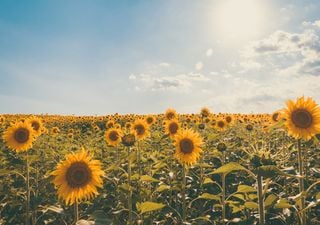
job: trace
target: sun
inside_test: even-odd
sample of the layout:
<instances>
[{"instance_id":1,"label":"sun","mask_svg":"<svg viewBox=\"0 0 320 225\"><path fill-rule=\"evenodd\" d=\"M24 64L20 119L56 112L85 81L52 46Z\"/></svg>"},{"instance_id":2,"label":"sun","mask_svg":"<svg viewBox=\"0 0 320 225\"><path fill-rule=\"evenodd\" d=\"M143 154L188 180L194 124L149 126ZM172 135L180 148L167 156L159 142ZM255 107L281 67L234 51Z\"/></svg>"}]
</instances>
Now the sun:
<instances>
[{"instance_id":1,"label":"sun","mask_svg":"<svg viewBox=\"0 0 320 225\"><path fill-rule=\"evenodd\" d=\"M251 38L256 36L260 34L264 25L264 21L266 9L266 7L262 0L225 0L219 2L219 4L215 5L214 10L212 13L214 18L214 26L217 32L222 36L226 38L242 39Z\"/></svg>"}]
</instances>

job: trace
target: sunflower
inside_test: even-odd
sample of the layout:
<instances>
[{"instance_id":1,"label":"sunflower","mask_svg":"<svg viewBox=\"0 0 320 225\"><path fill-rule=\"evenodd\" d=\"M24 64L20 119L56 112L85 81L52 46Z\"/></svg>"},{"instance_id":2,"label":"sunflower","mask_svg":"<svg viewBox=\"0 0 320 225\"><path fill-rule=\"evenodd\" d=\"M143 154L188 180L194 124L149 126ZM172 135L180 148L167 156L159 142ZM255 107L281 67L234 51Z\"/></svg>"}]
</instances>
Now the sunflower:
<instances>
[{"instance_id":1,"label":"sunflower","mask_svg":"<svg viewBox=\"0 0 320 225\"><path fill-rule=\"evenodd\" d=\"M220 130L224 130L226 127L226 121L223 119L218 119L216 122L216 127Z\"/></svg>"},{"instance_id":2,"label":"sunflower","mask_svg":"<svg viewBox=\"0 0 320 225\"><path fill-rule=\"evenodd\" d=\"M32 117L28 120L32 127L34 131L34 133L36 137L41 135L44 128L43 124L40 118L34 117Z\"/></svg>"},{"instance_id":3,"label":"sunflower","mask_svg":"<svg viewBox=\"0 0 320 225\"><path fill-rule=\"evenodd\" d=\"M108 144L112 146L116 146L121 142L122 132L120 129L112 128L108 130L105 133L105 139Z\"/></svg>"},{"instance_id":4,"label":"sunflower","mask_svg":"<svg viewBox=\"0 0 320 225\"><path fill-rule=\"evenodd\" d=\"M35 140L34 131L30 123L25 120L25 122L20 121L14 124L8 128L7 129L3 134L3 139L8 147L18 152L26 151L31 148L34 140Z\"/></svg>"},{"instance_id":5,"label":"sunflower","mask_svg":"<svg viewBox=\"0 0 320 225\"><path fill-rule=\"evenodd\" d=\"M141 140L149 136L150 135L149 128L149 127L146 121L142 119L136 119L133 124L132 127L132 132L134 133L138 140Z\"/></svg>"},{"instance_id":6,"label":"sunflower","mask_svg":"<svg viewBox=\"0 0 320 225\"><path fill-rule=\"evenodd\" d=\"M98 194L97 187L102 187L103 181L101 177L104 176L104 172L101 168L101 162L98 160L92 160L93 156L89 154L83 149L76 153L72 153L67 155L65 160L59 163L56 169L51 174L55 176L53 182L57 190L59 199L64 200L67 205L71 205L82 200L88 200Z\"/></svg>"},{"instance_id":7,"label":"sunflower","mask_svg":"<svg viewBox=\"0 0 320 225\"><path fill-rule=\"evenodd\" d=\"M207 107L203 107L200 112L201 117L208 117L210 115L210 111Z\"/></svg>"},{"instance_id":8,"label":"sunflower","mask_svg":"<svg viewBox=\"0 0 320 225\"><path fill-rule=\"evenodd\" d=\"M181 162L179 163L191 165L195 163L199 157L201 152L202 152L201 146L203 142L201 136L197 133L190 129L185 129L187 130L180 130L175 136L175 148L176 146L175 157Z\"/></svg>"},{"instance_id":9,"label":"sunflower","mask_svg":"<svg viewBox=\"0 0 320 225\"><path fill-rule=\"evenodd\" d=\"M307 98L302 97L297 99L296 103L291 100L286 102L287 107L284 111L284 116L286 120L285 125L288 130L288 134L292 136L297 139L301 138L305 140L309 140L316 134L320 132L320 108L311 97Z\"/></svg>"},{"instance_id":10,"label":"sunflower","mask_svg":"<svg viewBox=\"0 0 320 225\"><path fill-rule=\"evenodd\" d=\"M177 118L177 114L175 110L170 108L168 109L167 109L164 115L165 119L170 120L176 118Z\"/></svg>"},{"instance_id":11,"label":"sunflower","mask_svg":"<svg viewBox=\"0 0 320 225\"><path fill-rule=\"evenodd\" d=\"M148 125L152 125L155 121L155 117L151 115L148 115L146 118L146 123L147 121Z\"/></svg>"},{"instance_id":12,"label":"sunflower","mask_svg":"<svg viewBox=\"0 0 320 225\"><path fill-rule=\"evenodd\" d=\"M179 120L174 119L173 120L167 121L164 126L165 126L165 133L171 136L172 137L178 132L180 125L178 121Z\"/></svg>"}]
</instances>

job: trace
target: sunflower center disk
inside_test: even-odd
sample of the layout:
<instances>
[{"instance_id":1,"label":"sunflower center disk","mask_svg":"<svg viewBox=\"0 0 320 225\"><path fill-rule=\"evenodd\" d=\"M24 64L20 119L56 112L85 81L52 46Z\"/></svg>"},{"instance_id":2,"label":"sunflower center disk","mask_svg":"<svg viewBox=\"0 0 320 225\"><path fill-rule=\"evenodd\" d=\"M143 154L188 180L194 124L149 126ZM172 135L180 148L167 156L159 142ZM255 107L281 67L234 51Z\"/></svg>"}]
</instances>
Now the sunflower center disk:
<instances>
[{"instance_id":1,"label":"sunflower center disk","mask_svg":"<svg viewBox=\"0 0 320 225\"><path fill-rule=\"evenodd\" d=\"M145 129L143 125L137 125L135 128L135 129L137 133L137 135L143 135L145 131Z\"/></svg>"},{"instance_id":2,"label":"sunflower center disk","mask_svg":"<svg viewBox=\"0 0 320 225\"><path fill-rule=\"evenodd\" d=\"M177 133L178 127L179 126L175 123L171 123L169 127L169 130L171 134L173 134Z\"/></svg>"},{"instance_id":3,"label":"sunflower center disk","mask_svg":"<svg viewBox=\"0 0 320 225\"><path fill-rule=\"evenodd\" d=\"M217 125L221 128L225 127L224 126L224 122L220 121L219 121Z\"/></svg>"},{"instance_id":4,"label":"sunflower center disk","mask_svg":"<svg viewBox=\"0 0 320 225\"><path fill-rule=\"evenodd\" d=\"M34 129L34 130L38 131L40 127L40 124L37 122L32 122L32 126Z\"/></svg>"},{"instance_id":5,"label":"sunflower center disk","mask_svg":"<svg viewBox=\"0 0 320 225\"><path fill-rule=\"evenodd\" d=\"M119 137L118 133L115 131L114 131L110 133L109 136L110 140L115 141L117 141Z\"/></svg>"},{"instance_id":6,"label":"sunflower center disk","mask_svg":"<svg viewBox=\"0 0 320 225\"><path fill-rule=\"evenodd\" d=\"M29 132L28 130L24 128L21 128L17 130L14 135L15 140L20 143L24 143L28 141L29 137Z\"/></svg>"},{"instance_id":7,"label":"sunflower center disk","mask_svg":"<svg viewBox=\"0 0 320 225\"><path fill-rule=\"evenodd\" d=\"M66 178L69 185L70 186L74 188L82 187L88 183L90 182L91 176L91 172L88 167L86 163L82 162L74 162L69 168L66 174Z\"/></svg>"},{"instance_id":8,"label":"sunflower center disk","mask_svg":"<svg viewBox=\"0 0 320 225\"><path fill-rule=\"evenodd\" d=\"M311 113L304 109L298 109L292 113L292 121L295 125L296 126L300 128L307 128L311 126L313 121L313 119Z\"/></svg>"},{"instance_id":9,"label":"sunflower center disk","mask_svg":"<svg viewBox=\"0 0 320 225\"><path fill-rule=\"evenodd\" d=\"M183 138L180 142L180 145L181 151L185 154L191 153L192 152L194 148L194 144L193 144L192 140L191 140L187 138L184 139Z\"/></svg>"}]
</instances>

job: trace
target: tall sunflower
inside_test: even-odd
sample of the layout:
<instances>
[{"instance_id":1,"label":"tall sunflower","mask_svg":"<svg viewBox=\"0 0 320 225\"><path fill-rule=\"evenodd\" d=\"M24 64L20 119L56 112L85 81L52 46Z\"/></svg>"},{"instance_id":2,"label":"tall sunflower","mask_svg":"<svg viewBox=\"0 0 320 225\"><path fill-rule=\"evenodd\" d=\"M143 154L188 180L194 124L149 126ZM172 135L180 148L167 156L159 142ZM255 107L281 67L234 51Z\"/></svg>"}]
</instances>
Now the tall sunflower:
<instances>
[{"instance_id":1,"label":"tall sunflower","mask_svg":"<svg viewBox=\"0 0 320 225\"><path fill-rule=\"evenodd\" d=\"M72 153L67 155L65 160L59 163L56 169L51 174L55 176L53 182L56 188L57 188L58 196L60 199L64 200L67 205L71 205L82 200L88 200L99 194L98 193L97 188L99 187L101 188L103 184L102 176L104 176L104 172L101 168L102 163L98 160L92 160L93 156L89 154L86 150L82 149L82 150L76 153Z\"/></svg>"},{"instance_id":2,"label":"tall sunflower","mask_svg":"<svg viewBox=\"0 0 320 225\"><path fill-rule=\"evenodd\" d=\"M314 100L310 97L306 99L304 97L297 98L296 103L291 100L286 102L287 107L284 111L284 117L286 120L285 125L287 128L289 136L290 135L297 139L301 138L305 140L311 139L314 135L320 132L320 107L316 104Z\"/></svg>"},{"instance_id":3,"label":"tall sunflower","mask_svg":"<svg viewBox=\"0 0 320 225\"><path fill-rule=\"evenodd\" d=\"M141 119L136 119L133 124L132 127L132 132L134 133L138 140L141 140L149 136L150 135L149 126L145 120Z\"/></svg>"},{"instance_id":4,"label":"tall sunflower","mask_svg":"<svg viewBox=\"0 0 320 225\"><path fill-rule=\"evenodd\" d=\"M120 129L112 128L108 130L105 133L105 139L108 144L112 146L117 146L121 141L121 139L123 135L121 130Z\"/></svg>"},{"instance_id":5,"label":"tall sunflower","mask_svg":"<svg viewBox=\"0 0 320 225\"><path fill-rule=\"evenodd\" d=\"M8 128L7 129L3 134L3 139L8 147L18 152L21 152L26 151L31 148L34 140L35 140L34 131L30 123L28 123L26 119L24 122L21 121L14 124Z\"/></svg>"},{"instance_id":6,"label":"tall sunflower","mask_svg":"<svg viewBox=\"0 0 320 225\"><path fill-rule=\"evenodd\" d=\"M165 119L170 120L176 118L177 118L177 114L176 110L170 108L168 109L167 109L164 115Z\"/></svg>"},{"instance_id":7,"label":"tall sunflower","mask_svg":"<svg viewBox=\"0 0 320 225\"><path fill-rule=\"evenodd\" d=\"M199 157L201 152L202 152L201 146L203 142L202 137L197 133L190 129L185 129L187 130L180 130L175 136L175 148L176 146L175 157L181 162L179 163L191 165L195 163Z\"/></svg>"}]
</instances>

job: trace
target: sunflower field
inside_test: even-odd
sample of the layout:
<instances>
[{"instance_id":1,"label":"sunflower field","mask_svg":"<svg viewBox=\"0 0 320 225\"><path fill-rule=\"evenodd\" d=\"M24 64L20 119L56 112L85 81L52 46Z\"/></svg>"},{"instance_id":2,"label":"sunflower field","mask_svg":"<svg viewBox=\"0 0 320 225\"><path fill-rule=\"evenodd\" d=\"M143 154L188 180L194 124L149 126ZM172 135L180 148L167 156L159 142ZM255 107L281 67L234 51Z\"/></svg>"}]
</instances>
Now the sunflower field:
<instances>
[{"instance_id":1,"label":"sunflower field","mask_svg":"<svg viewBox=\"0 0 320 225\"><path fill-rule=\"evenodd\" d=\"M320 224L320 108L312 98L301 97L295 100L289 100L283 108L271 114L231 114L215 113L205 107L197 114L179 114L173 109L168 109L164 114L150 115L135 115L77 116L4 114L0 116L0 179L0 224L14 224L38 225L47 224L68 225L72 224L87 225L144 225L197 224L202 225L217 224L268 224L273 225L290 224L313 225Z\"/></svg>"}]
</instances>

